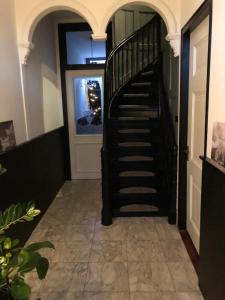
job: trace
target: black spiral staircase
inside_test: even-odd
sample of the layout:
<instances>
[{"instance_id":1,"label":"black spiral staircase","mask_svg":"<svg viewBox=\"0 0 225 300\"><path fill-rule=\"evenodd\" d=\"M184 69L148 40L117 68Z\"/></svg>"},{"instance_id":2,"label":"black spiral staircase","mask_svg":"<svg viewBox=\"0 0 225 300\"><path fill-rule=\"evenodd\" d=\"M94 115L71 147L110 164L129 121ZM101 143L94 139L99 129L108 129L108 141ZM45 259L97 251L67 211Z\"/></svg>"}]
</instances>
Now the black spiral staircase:
<instances>
[{"instance_id":1,"label":"black spiral staircase","mask_svg":"<svg viewBox=\"0 0 225 300\"><path fill-rule=\"evenodd\" d=\"M172 119L170 114L169 105L163 85L162 75L161 34L161 18L156 14L151 21L115 47L106 60L105 79L104 118L104 134L102 152L102 195L103 199L102 218L102 225L111 225L113 217L126 216L169 216L169 223L174 223L176 218L176 172L177 150Z\"/></svg>"}]
</instances>

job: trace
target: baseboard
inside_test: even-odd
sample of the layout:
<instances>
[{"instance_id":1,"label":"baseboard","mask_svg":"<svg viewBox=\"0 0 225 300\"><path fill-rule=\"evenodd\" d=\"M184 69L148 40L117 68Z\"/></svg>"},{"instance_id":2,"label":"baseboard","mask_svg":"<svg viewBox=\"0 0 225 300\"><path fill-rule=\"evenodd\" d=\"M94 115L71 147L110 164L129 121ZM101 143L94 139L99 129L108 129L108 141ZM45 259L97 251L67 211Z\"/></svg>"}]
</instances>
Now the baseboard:
<instances>
[{"instance_id":1,"label":"baseboard","mask_svg":"<svg viewBox=\"0 0 225 300\"><path fill-rule=\"evenodd\" d=\"M185 230L180 230L180 234L185 245L187 251L194 267L196 271L197 275L199 275L200 261L200 257L189 235L187 231Z\"/></svg>"}]
</instances>

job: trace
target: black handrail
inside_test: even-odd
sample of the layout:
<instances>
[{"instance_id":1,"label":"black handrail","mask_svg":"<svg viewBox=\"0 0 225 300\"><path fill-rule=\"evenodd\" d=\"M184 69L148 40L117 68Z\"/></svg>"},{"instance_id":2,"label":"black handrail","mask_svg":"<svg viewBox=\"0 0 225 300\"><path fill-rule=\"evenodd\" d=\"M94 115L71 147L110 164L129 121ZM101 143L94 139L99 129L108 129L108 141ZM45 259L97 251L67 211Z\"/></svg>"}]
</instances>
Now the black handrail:
<instances>
[{"instance_id":1,"label":"black handrail","mask_svg":"<svg viewBox=\"0 0 225 300\"><path fill-rule=\"evenodd\" d=\"M158 64L158 79L159 77L158 85L159 105L161 130L163 139L163 144L161 148L161 155L163 162L163 172L165 195L163 196L167 197L169 205L169 222L173 224L176 222L176 208L177 186L177 157L178 147L176 141L175 131L169 104L168 98L166 93L162 76L163 72L162 68L162 64L163 58L161 53Z\"/></svg>"},{"instance_id":2,"label":"black handrail","mask_svg":"<svg viewBox=\"0 0 225 300\"><path fill-rule=\"evenodd\" d=\"M159 29L160 17L157 13L149 22L139 29L132 34L132 35L125 39L111 51L106 61L105 70L105 95L104 99L105 103L104 112L106 118L108 114L108 110L110 106L110 101L113 95L118 92L121 87L125 85L127 81L128 81L144 68L158 58L160 45L160 38Z\"/></svg>"},{"instance_id":3,"label":"black handrail","mask_svg":"<svg viewBox=\"0 0 225 300\"><path fill-rule=\"evenodd\" d=\"M142 27L134 32L133 34L126 38L125 38L115 47L113 49L109 55L106 61L106 69L107 67L109 62L112 57L115 53L119 49L124 45L126 44L132 39L140 33L140 31L142 31L146 29L150 26L152 26L150 25L156 21L154 20L158 20L159 16L156 14L151 20Z\"/></svg>"}]
</instances>

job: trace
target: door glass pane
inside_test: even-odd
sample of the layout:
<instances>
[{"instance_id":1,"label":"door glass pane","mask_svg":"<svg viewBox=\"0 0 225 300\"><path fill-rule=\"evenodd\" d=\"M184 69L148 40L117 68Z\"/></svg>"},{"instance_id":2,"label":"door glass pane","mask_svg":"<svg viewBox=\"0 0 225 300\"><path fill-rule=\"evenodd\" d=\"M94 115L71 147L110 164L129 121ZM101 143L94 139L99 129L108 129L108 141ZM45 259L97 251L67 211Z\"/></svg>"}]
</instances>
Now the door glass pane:
<instances>
[{"instance_id":1,"label":"door glass pane","mask_svg":"<svg viewBox=\"0 0 225 300\"><path fill-rule=\"evenodd\" d=\"M74 104L75 110L75 123L76 133L74 134L81 135L89 135L102 134L102 115L103 95L102 84L103 84L101 76L97 76L91 77L83 76L74 78L74 96L75 106Z\"/></svg>"},{"instance_id":2,"label":"door glass pane","mask_svg":"<svg viewBox=\"0 0 225 300\"><path fill-rule=\"evenodd\" d=\"M106 42L104 41L93 41L91 38L92 31L77 31L75 32L67 32L66 34L67 52L67 64L104 64L106 59Z\"/></svg>"}]
</instances>

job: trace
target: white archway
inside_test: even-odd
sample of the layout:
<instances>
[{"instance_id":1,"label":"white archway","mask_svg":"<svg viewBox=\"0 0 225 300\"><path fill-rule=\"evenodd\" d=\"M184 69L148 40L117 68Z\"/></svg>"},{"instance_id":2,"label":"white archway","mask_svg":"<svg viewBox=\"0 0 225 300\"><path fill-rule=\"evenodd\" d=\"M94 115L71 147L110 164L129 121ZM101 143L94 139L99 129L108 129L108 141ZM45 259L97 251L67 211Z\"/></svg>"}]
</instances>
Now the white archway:
<instances>
[{"instance_id":1,"label":"white archway","mask_svg":"<svg viewBox=\"0 0 225 300\"><path fill-rule=\"evenodd\" d=\"M44 0L38 5L34 6L27 17L18 35L19 45L19 52L20 60L22 64L26 64L30 52L34 46L32 43L33 34L37 25L41 19L50 13L57 11L64 10L70 11L75 13L79 15L85 19L92 29L93 33L99 32L99 26L97 21L94 15L90 12L88 8L81 3L73 0ZM107 38L105 33L103 37L93 34L94 39L103 39Z\"/></svg>"},{"instance_id":2,"label":"white archway","mask_svg":"<svg viewBox=\"0 0 225 300\"><path fill-rule=\"evenodd\" d=\"M112 5L108 10L101 25L101 30L105 32L108 24L111 18L116 12L117 11L124 6L130 4L135 4L140 5L147 6L153 9L161 16L165 23L167 28L168 33L166 39L166 40L170 42L171 48L172 48L174 52L174 57L179 56L180 52L180 35L179 31L180 27L177 19L169 7L163 0L147 0L143 1L131 0L120 0Z\"/></svg>"},{"instance_id":3,"label":"white archway","mask_svg":"<svg viewBox=\"0 0 225 300\"><path fill-rule=\"evenodd\" d=\"M26 64L27 58L34 45L32 43L33 33L38 23L43 17L52 12L62 10L66 10L74 12L84 18L88 23L92 29L93 33L92 35L93 39L98 40L106 39L106 31L107 25L113 14L122 7L127 4L139 4L151 7L158 12L163 19L167 27L168 32L167 39L174 51L174 56L178 56L180 51L180 45L179 22L167 4L165 4L164 0L148 0L142 1L124 0L116 1L111 5L105 6L100 15L94 15L87 6L83 4L78 0L42 0L39 4L33 5L28 14L23 18L25 19L18 31L19 53L21 64Z\"/></svg>"}]
</instances>

